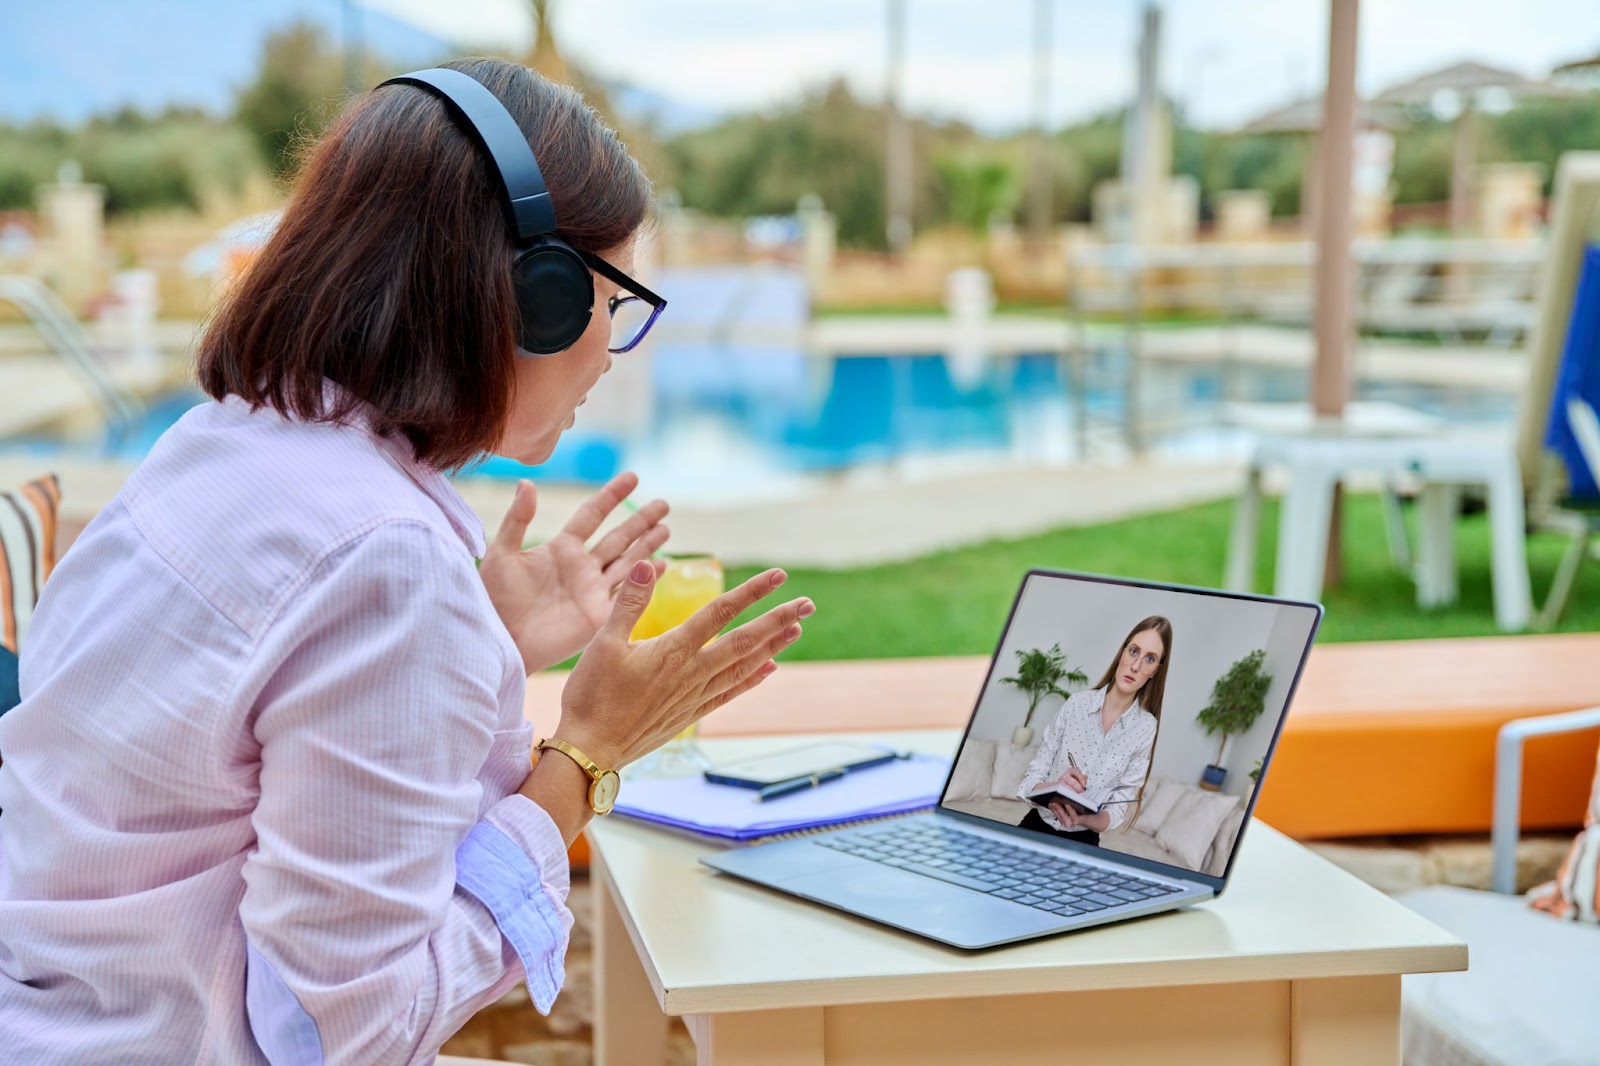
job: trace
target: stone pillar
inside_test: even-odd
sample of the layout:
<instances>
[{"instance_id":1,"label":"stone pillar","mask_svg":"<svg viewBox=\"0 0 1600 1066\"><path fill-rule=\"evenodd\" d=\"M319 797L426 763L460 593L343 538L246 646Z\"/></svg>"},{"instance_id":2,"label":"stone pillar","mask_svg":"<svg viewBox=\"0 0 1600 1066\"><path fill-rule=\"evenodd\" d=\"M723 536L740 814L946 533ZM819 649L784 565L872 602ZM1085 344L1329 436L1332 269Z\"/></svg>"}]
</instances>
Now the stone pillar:
<instances>
[{"instance_id":1,"label":"stone pillar","mask_svg":"<svg viewBox=\"0 0 1600 1066\"><path fill-rule=\"evenodd\" d=\"M37 194L46 248L44 256L46 279L59 297L76 312L81 313L90 298L104 289L106 280L104 225L106 192L103 186L82 183L80 170L75 162L62 163L56 184L39 186Z\"/></svg>"},{"instance_id":2,"label":"stone pillar","mask_svg":"<svg viewBox=\"0 0 1600 1066\"><path fill-rule=\"evenodd\" d=\"M837 237L837 219L826 210L820 198L814 194L806 194L798 201L797 212L801 228L802 258L803 270L808 284L813 292L826 283L833 269Z\"/></svg>"},{"instance_id":3,"label":"stone pillar","mask_svg":"<svg viewBox=\"0 0 1600 1066\"><path fill-rule=\"evenodd\" d=\"M1542 204L1543 167L1535 163L1498 163L1480 165L1474 168L1471 201L1475 216L1474 227L1478 235L1486 239L1507 240L1531 239L1536 236Z\"/></svg>"},{"instance_id":4,"label":"stone pillar","mask_svg":"<svg viewBox=\"0 0 1600 1066\"><path fill-rule=\"evenodd\" d=\"M1216 197L1216 235L1219 240L1234 242L1247 242L1261 240L1269 233L1271 214L1271 198L1267 190L1255 189L1220 190Z\"/></svg>"}]
</instances>

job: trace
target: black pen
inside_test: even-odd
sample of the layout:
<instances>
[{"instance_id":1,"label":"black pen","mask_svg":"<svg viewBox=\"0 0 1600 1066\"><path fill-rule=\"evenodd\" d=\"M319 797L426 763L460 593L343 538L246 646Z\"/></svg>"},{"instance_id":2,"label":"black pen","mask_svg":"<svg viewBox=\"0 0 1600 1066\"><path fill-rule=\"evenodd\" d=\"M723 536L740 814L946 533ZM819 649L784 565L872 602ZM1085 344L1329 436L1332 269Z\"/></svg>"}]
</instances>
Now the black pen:
<instances>
[{"instance_id":1,"label":"black pen","mask_svg":"<svg viewBox=\"0 0 1600 1066\"><path fill-rule=\"evenodd\" d=\"M828 782L845 776L846 771L841 768L804 776L772 784L761 789L756 796L756 801L760 802L798 791L819 786Z\"/></svg>"}]
</instances>

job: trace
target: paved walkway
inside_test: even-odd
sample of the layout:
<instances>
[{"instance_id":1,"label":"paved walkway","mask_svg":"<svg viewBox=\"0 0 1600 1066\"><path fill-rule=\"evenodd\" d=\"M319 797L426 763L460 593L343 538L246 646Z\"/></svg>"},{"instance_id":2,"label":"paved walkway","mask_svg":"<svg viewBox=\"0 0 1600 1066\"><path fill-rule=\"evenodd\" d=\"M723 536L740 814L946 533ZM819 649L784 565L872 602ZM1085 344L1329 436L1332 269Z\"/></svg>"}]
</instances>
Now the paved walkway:
<instances>
[{"instance_id":1,"label":"paved walkway","mask_svg":"<svg viewBox=\"0 0 1600 1066\"><path fill-rule=\"evenodd\" d=\"M801 495L785 500L715 507L682 505L668 518L674 551L712 551L728 562L831 567L845 567L912 558L934 551L1000 538L1024 536L1063 526L1094 524L1232 495L1243 477L1234 464L1197 464L1144 461L1124 465L1088 464L897 480L885 474L861 475L837 481L819 481ZM52 469L62 477L64 519L80 528L114 495L133 468L133 463L0 454L0 485L13 484ZM479 478L459 480L458 487L492 535L510 502L513 484ZM540 508L530 534L539 538L553 533L588 495L590 490L558 485L540 486ZM648 484L637 494L640 500L651 498Z\"/></svg>"}]
</instances>

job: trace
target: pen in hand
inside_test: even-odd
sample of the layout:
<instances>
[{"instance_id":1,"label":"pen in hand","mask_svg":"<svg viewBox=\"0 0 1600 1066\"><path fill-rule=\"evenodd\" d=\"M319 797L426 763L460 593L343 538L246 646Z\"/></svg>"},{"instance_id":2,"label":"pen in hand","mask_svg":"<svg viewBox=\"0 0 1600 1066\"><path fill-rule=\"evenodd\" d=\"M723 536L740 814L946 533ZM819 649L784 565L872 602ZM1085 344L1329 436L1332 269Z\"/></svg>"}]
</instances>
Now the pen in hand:
<instances>
[{"instance_id":1,"label":"pen in hand","mask_svg":"<svg viewBox=\"0 0 1600 1066\"><path fill-rule=\"evenodd\" d=\"M1077 772L1084 779L1085 785L1087 789L1087 776L1078 765L1071 751L1067 752L1071 769Z\"/></svg>"}]
</instances>

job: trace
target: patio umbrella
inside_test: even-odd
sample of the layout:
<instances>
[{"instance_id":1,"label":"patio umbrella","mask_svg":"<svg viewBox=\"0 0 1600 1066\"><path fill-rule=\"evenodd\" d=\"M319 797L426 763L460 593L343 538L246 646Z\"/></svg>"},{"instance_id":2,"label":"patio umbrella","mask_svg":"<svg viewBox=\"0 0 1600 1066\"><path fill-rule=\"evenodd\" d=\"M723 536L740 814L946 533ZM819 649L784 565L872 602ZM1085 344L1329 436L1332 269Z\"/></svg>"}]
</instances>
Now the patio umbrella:
<instances>
[{"instance_id":1,"label":"patio umbrella","mask_svg":"<svg viewBox=\"0 0 1600 1066\"><path fill-rule=\"evenodd\" d=\"M1376 95L1374 101L1383 106L1426 108L1442 119L1454 118L1454 139L1449 187L1451 232L1459 236L1468 228L1470 212L1469 188L1470 170L1477 156L1476 114L1480 108L1502 109L1524 99L1573 94L1573 90L1528 78L1516 72L1472 61L1455 63L1389 87Z\"/></svg>"}]
</instances>

